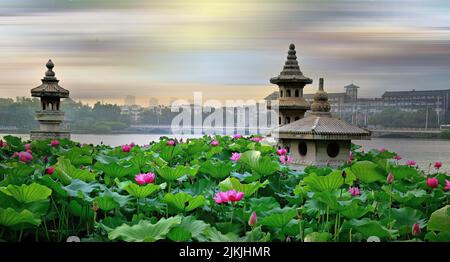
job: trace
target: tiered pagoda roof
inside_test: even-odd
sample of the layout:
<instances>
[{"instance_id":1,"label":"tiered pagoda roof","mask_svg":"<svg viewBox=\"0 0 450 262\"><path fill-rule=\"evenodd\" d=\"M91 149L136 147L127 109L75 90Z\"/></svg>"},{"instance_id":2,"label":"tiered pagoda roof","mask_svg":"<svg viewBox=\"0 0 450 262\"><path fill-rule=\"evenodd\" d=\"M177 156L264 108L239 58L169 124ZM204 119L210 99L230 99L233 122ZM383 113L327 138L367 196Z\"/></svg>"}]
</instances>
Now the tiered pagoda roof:
<instances>
[{"instance_id":1,"label":"tiered pagoda roof","mask_svg":"<svg viewBox=\"0 0 450 262\"><path fill-rule=\"evenodd\" d=\"M41 81L43 83L39 86L30 90L33 97L56 97L65 98L69 97L69 91L58 85L59 81L55 76L55 74L53 70L54 66L53 62L50 60L46 63L47 70L44 77Z\"/></svg>"}]
</instances>

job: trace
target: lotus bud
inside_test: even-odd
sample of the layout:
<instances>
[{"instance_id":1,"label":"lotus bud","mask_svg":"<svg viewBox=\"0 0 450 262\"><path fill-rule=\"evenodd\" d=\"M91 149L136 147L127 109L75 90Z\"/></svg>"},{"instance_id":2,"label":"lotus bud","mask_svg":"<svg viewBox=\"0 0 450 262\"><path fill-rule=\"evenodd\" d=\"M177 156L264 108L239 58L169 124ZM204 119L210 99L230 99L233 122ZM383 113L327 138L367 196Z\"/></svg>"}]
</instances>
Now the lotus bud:
<instances>
[{"instance_id":1,"label":"lotus bud","mask_svg":"<svg viewBox=\"0 0 450 262\"><path fill-rule=\"evenodd\" d=\"M255 212L252 212L248 222L248 225L252 227L255 225L256 225L258 218L257 220L257 216Z\"/></svg>"}]
</instances>

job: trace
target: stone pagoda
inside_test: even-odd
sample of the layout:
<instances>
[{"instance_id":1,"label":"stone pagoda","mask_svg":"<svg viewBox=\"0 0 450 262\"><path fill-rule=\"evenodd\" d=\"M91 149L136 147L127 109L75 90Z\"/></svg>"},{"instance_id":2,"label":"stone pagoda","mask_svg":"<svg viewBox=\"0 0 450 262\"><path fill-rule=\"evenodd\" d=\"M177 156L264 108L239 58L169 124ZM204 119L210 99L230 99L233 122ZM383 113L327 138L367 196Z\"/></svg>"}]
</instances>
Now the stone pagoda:
<instances>
[{"instance_id":1,"label":"stone pagoda","mask_svg":"<svg viewBox=\"0 0 450 262\"><path fill-rule=\"evenodd\" d=\"M270 82L279 86L279 99L278 103L279 119L279 126L284 125L303 118L306 111L310 109L310 104L303 98L303 89L307 84L311 84L313 80L303 75L298 64L295 47L295 44L290 44L287 59L283 69L279 75L270 79Z\"/></svg>"},{"instance_id":2,"label":"stone pagoda","mask_svg":"<svg viewBox=\"0 0 450 262\"><path fill-rule=\"evenodd\" d=\"M70 139L70 132L61 130L61 123L64 119L64 112L60 111L60 98L69 98L69 91L59 86L59 80L55 77L55 73L53 72L54 64L50 59L46 65L47 69L41 85L30 90L33 97L40 97L41 103L41 110L36 111L36 120L38 120L40 125L40 129L31 131L30 136L30 140L57 139L64 139L62 138Z\"/></svg>"},{"instance_id":3,"label":"stone pagoda","mask_svg":"<svg viewBox=\"0 0 450 262\"><path fill-rule=\"evenodd\" d=\"M330 105L328 101L328 95L324 90L323 83L323 78L320 78L319 89L314 96L314 101L311 105L311 110L307 116L299 120L286 125L281 126L273 131L273 135L278 141L278 146L287 148L293 158L293 165L341 166L347 160L351 147L351 139L370 139L370 131L350 124L333 117L330 112Z\"/></svg>"}]
</instances>

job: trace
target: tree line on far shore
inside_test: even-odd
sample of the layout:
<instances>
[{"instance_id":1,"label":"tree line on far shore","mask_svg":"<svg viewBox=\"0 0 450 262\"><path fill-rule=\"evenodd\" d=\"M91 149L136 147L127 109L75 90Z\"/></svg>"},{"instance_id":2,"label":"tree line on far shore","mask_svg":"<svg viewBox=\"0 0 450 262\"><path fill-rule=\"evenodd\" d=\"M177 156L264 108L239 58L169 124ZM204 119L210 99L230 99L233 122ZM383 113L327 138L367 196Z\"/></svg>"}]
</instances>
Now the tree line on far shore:
<instances>
[{"instance_id":1,"label":"tree line on far shore","mask_svg":"<svg viewBox=\"0 0 450 262\"><path fill-rule=\"evenodd\" d=\"M133 119L130 115L121 113L121 109L119 105L98 102L92 106L68 99L62 102L62 111L64 111L66 120L63 124L73 132L84 133L99 133L104 134L118 132L125 132L129 128L131 124L156 125L170 125L174 117L180 113L171 111L169 107L161 106L157 108L145 108L140 114L138 119ZM35 111L39 109L39 100L36 98L17 97L15 100L10 98L0 98L0 130L14 130L26 132L33 129L38 128L38 123L35 119ZM439 119L436 111L432 110L420 109L415 112L408 112L395 109L385 109L384 111L375 114L370 117L368 123L371 126L401 128L438 128L442 124L450 122L450 119ZM208 116L205 112L203 116Z\"/></svg>"}]
</instances>

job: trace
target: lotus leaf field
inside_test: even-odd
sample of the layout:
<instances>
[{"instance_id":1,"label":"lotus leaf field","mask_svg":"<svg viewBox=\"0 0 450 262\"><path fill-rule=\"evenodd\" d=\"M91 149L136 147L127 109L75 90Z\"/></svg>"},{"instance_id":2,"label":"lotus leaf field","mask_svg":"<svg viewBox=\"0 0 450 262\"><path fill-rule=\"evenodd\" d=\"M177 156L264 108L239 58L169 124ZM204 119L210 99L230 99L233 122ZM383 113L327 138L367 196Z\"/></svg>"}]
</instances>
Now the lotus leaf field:
<instances>
[{"instance_id":1,"label":"lotus leaf field","mask_svg":"<svg viewBox=\"0 0 450 262\"><path fill-rule=\"evenodd\" d=\"M64 241L71 236L77 236L83 241L107 241L150 242L154 241L199 242L248 242L271 241L321 242L410 241L450 241L450 207L448 203L450 185L447 174L440 172L438 163L427 170L420 170L411 160L405 165L394 152L374 149L366 153L354 146L348 161L339 169L308 166L302 172L289 169L290 156L256 137L205 136L201 138L177 141L166 137L144 146L131 144L116 147L85 145L68 140L24 141L17 137L7 136L0 144L0 240L9 242L24 241L55 242Z\"/></svg>"}]
</instances>

